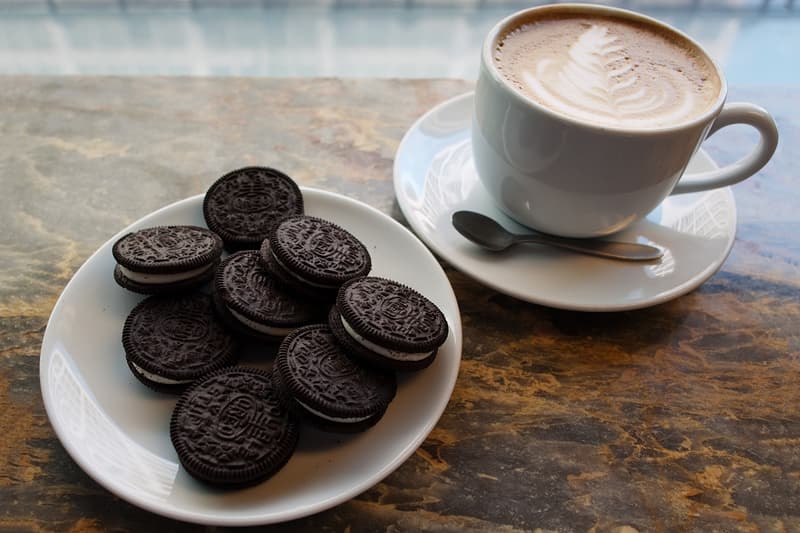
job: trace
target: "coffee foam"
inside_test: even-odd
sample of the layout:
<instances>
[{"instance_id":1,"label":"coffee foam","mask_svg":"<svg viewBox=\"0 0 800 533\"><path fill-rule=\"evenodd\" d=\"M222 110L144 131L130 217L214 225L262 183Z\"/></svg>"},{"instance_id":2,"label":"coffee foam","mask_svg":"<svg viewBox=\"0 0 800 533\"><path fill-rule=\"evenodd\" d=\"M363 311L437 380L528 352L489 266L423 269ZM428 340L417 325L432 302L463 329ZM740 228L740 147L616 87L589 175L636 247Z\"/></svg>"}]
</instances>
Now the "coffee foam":
<instances>
[{"instance_id":1,"label":"coffee foam","mask_svg":"<svg viewBox=\"0 0 800 533\"><path fill-rule=\"evenodd\" d=\"M557 112L582 120L615 127L656 128L684 122L703 114L716 102L720 89L720 82L713 64L690 43L679 43L676 37L654 26L627 20L582 14L545 16L527 20L502 36L494 49L494 62L502 76L526 96Z\"/></svg>"}]
</instances>

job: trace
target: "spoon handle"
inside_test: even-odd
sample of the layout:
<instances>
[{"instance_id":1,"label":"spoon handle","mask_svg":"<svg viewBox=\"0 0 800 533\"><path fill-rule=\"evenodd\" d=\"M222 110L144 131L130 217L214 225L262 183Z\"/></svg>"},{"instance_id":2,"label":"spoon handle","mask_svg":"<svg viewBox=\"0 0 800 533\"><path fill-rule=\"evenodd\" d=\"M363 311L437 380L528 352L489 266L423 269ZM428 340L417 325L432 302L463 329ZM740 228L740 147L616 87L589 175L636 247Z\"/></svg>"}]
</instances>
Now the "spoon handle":
<instances>
[{"instance_id":1,"label":"spoon handle","mask_svg":"<svg viewBox=\"0 0 800 533\"><path fill-rule=\"evenodd\" d=\"M514 234L514 240L519 243L533 243L544 244L590 255L616 259L638 261L651 261L659 258L663 255L663 251L656 247L644 244L590 239L573 239L557 237L552 237L546 234L524 235Z\"/></svg>"}]
</instances>

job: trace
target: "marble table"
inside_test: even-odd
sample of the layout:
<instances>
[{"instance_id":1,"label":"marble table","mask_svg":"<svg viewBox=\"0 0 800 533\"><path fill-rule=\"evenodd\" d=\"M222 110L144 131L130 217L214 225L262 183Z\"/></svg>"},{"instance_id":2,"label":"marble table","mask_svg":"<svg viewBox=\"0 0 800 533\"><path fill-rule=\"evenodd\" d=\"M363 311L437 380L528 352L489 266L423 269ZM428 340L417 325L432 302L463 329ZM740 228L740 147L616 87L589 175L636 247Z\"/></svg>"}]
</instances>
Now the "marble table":
<instances>
[{"instance_id":1,"label":"marble table","mask_svg":"<svg viewBox=\"0 0 800 533\"><path fill-rule=\"evenodd\" d=\"M427 440L401 467L359 497L316 515L273 527L275 531L635 531L799 531L800 525L800 189L796 180L800 167L800 88L733 87L729 99L756 101L774 112L782 137L775 159L754 178L733 188L739 215L737 241L722 268L697 290L670 302L648 309L615 313L578 313L527 304L484 287L443 263L459 301L464 329L463 359L452 400ZM202 192L223 172L245 165L266 164L285 170L301 184L336 191L369 204L405 223L392 194L392 158L403 134L416 118L438 102L471 89L471 82L434 80L256 79L0 77L0 483L0 529L10 531L193 531L196 527L135 508L98 485L71 460L47 420L39 387L39 352L50 311L71 276L98 246L133 220L174 201ZM708 152L719 161L734 159L751 132L732 128L707 143Z\"/></svg>"}]
</instances>

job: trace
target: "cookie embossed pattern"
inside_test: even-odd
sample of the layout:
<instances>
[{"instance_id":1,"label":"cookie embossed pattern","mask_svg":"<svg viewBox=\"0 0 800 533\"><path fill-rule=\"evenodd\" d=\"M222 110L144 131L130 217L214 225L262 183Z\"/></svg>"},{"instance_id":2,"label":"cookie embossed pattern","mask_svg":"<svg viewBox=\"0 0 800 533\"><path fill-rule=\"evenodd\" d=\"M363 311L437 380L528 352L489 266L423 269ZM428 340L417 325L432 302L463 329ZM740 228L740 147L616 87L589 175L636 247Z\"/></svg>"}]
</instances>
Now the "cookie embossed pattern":
<instances>
[{"instance_id":1,"label":"cookie embossed pattern","mask_svg":"<svg viewBox=\"0 0 800 533\"><path fill-rule=\"evenodd\" d=\"M120 286L135 292L145 294L179 292L202 285L212 277L222 252L222 241L219 236L205 228L182 225L165 226L145 228L128 234L116 241L111 251L117 263L114 272L114 279Z\"/></svg>"},{"instance_id":2,"label":"cookie embossed pattern","mask_svg":"<svg viewBox=\"0 0 800 533\"><path fill-rule=\"evenodd\" d=\"M281 346L275 365L274 378L284 392L288 402L294 406L296 412L319 427L348 432L364 430L378 422L395 396L397 387L395 373L376 370L360 364L350 358L326 325L319 324L301 328L292 333Z\"/></svg>"},{"instance_id":3,"label":"cookie embossed pattern","mask_svg":"<svg viewBox=\"0 0 800 533\"><path fill-rule=\"evenodd\" d=\"M180 392L193 382L208 373L234 363L238 356L238 342L213 315L211 297L200 293L189 293L170 298L160 297L149 297L137 305L128 316L122 329L122 341L128 365L136 378L149 387L161 392Z\"/></svg>"},{"instance_id":4,"label":"cookie embossed pattern","mask_svg":"<svg viewBox=\"0 0 800 533\"><path fill-rule=\"evenodd\" d=\"M229 487L243 487L260 482L281 468L289 460L296 447L299 435L297 424L280 400L273 387L270 373L251 368L231 367L212 374L181 397L176 406L170 424L170 436L182 465L195 477L211 484Z\"/></svg>"},{"instance_id":5,"label":"cookie embossed pattern","mask_svg":"<svg viewBox=\"0 0 800 533\"><path fill-rule=\"evenodd\" d=\"M228 251L244 249L256 249L279 222L288 216L305 212L302 193L292 178L280 171L269 167L245 167L230 172L219 178L207 191L203 203L203 214L208 227L222 238Z\"/></svg>"},{"instance_id":6,"label":"cookie embossed pattern","mask_svg":"<svg viewBox=\"0 0 800 533\"><path fill-rule=\"evenodd\" d=\"M283 286L261 265L257 250L242 250L231 255L222 261L216 275L214 289L214 294L218 312L225 322L233 330L244 335L270 341L279 341L295 328L312 323L320 316L320 309L314 302L299 297Z\"/></svg>"},{"instance_id":7,"label":"cookie embossed pattern","mask_svg":"<svg viewBox=\"0 0 800 533\"><path fill-rule=\"evenodd\" d=\"M293 216L282 221L261 246L260 255L263 265L285 284L301 294L320 300L333 300L340 286L348 280L367 275L371 269L372 264L369 252L365 246L347 230L329 221L309 216Z\"/></svg>"},{"instance_id":8,"label":"cookie embossed pattern","mask_svg":"<svg viewBox=\"0 0 800 533\"><path fill-rule=\"evenodd\" d=\"M427 298L413 289L392 280L376 277L363 277L344 284L337 295L336 305L329 314L329 324L336 337L349 351L353 356L366 362L383 368L399 370L419 370L431 364L435 358L439 347L444 343L448 335L447 321L439 308Z\"/></svg>"}]
</instances>

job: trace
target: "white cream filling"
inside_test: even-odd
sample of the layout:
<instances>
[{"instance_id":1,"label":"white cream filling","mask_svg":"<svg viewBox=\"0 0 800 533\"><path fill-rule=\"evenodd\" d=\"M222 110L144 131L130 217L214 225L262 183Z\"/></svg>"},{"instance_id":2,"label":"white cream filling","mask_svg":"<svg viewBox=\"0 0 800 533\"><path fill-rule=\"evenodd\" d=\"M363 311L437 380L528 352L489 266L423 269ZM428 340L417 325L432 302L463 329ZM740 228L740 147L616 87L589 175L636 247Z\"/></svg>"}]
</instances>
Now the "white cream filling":
<instances>
[{"instance_id":1,"label":"white cream filling","mask_svg":"<svg viewBox=\"0 0 800 533\"><path fill-rule=\"evenodd\" d=\"M134 363L131 363L136 370L136 371L149 380L161 384L172 385L189 383L193 381L192 379L182 380L175 380L163 377L156 374L150 372L142 368Z\"/></svg>"},{"instance_id":2,"label":"white cream filling","mask_svg":"<svg viewBox=\"0 0 800 533\"><path fill-rule=\"evenodd\" d=\"M271 257L278 265L282 267L285 272L295 279L305 284L316 287L321 288L328 289L337 287L337 285L329 285L313 282L299 275L291 269L284 264L274 253L275 252L270 251Z\"/></svg>"},{"instance_id":3,"label":"white cream filling","mask_svg":"<svg viewBox=\"0 0 800 533\"><path fill-rule=\"evenodd\" d=\"M292 332L295 328L291 327L287 328L283 328L267 326L253 321L244 316L227 306L226 306L232 315L238 320L252 329L273 336L285 336Z\"/></svg>"},{"instance_id":4,"label":"white cream filling","mask_svg":"<svg viewBox=\"0 0 800 533\"><path fill-rule=\"evenodd\" d=\"M152 274L133 271L121 265L119 265L125 277L135 282L143 284L160 284L171 283L195 277L205 272L211 268L214 264L210 264L192 270L170 274Z\"/></svg>"},{"instance_id":5,"label":"white cream filling","mask_svg":"<svg viewBox=\"0 0 800 533\"><path fill-rule=\"evenodd\" d=\"M301 401L296 399L295 400L304 408L315 415L326 420L335 422L348 423L356 423L367 419L371 416L357 417L333 417L322 413L310 407Z\"/></svg>"},{"instance_id":6,"label":"white cream filling","mask_svg":"<svg viewBox=\"0 0 800 533\"><path fill-rule=\"evenodd\" d=\"M341 322L346 332L356 341L363 346L375 352L388 358L396 360L417 361L423 360L433 354L433 351L423 352L406 352L397 350L387 349L372 342L355 332L342 315Z\"/></svg>"}]
</instances>

